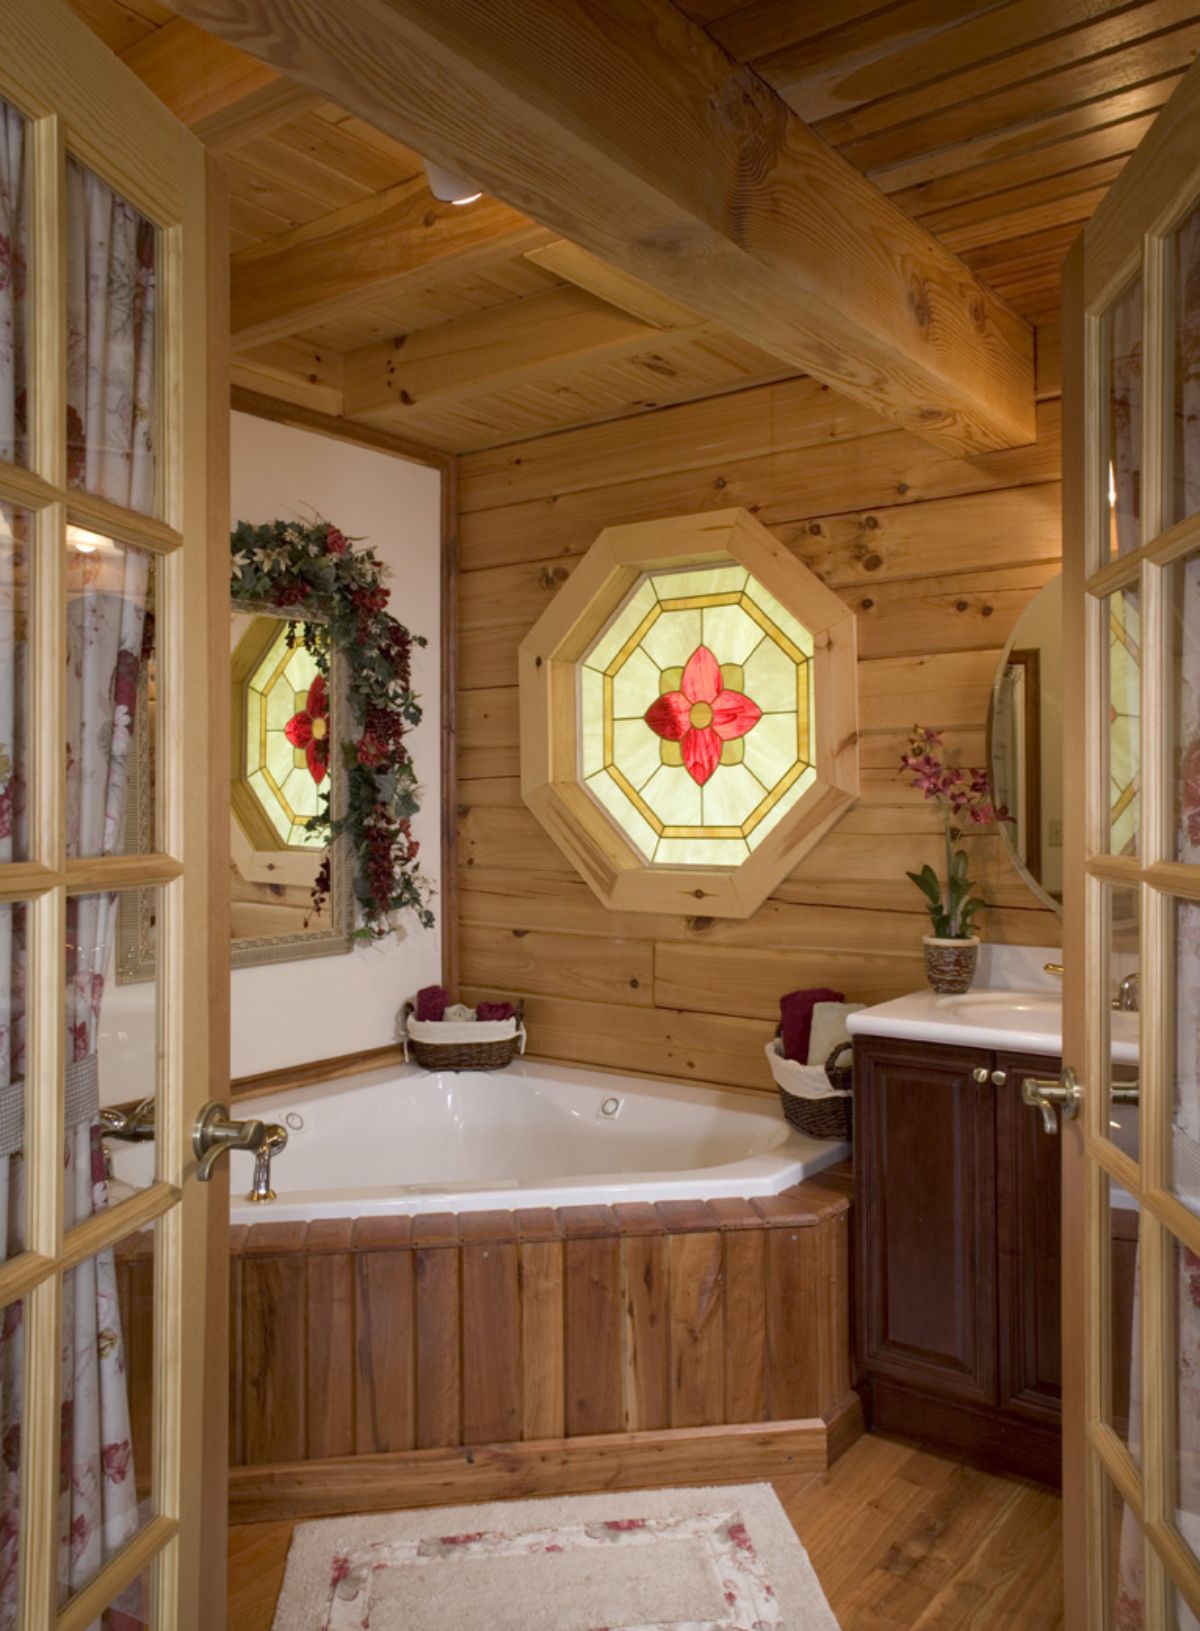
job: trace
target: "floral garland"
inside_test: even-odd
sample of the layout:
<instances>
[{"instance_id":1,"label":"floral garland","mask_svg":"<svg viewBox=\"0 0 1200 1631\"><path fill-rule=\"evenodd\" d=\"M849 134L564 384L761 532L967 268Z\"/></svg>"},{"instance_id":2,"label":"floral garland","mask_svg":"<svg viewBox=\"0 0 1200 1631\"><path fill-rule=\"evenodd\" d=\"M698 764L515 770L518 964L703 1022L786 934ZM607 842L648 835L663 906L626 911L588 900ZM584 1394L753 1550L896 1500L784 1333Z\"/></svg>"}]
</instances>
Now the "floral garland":
<instances>
[{"instance_id":1,"label":"floral garland","mask_svg":"<svg viewBox=\"0 0 1200 1631\"><path fill-rule=\"evenodd\" d=\"M415 865L419 847L410 824L419 807L417 777L403 739L423 714L411 684L411 647L427 645L425 637L412 634L385 611L391 593L382 583L385 569L371 548L353 549L353 540L319 517L310 523L277 520L258 526L239 521L232 534L232 601L250 611L268 607L324 621L329 643L308 640L318 667L327 676L331 649L343 659L356 737L341 742L348 783L346 814L331 820L328 809L308 822L311 831L326 831L331 841L346 833L355 858L354 891L363 919L354 932L355 939L381 939L394 929L394 913L412 909L423 926L432 928L431 887ZM318 908L328 896L331 864L327 853L313 890Z\"/></svg>"}]
</instances>

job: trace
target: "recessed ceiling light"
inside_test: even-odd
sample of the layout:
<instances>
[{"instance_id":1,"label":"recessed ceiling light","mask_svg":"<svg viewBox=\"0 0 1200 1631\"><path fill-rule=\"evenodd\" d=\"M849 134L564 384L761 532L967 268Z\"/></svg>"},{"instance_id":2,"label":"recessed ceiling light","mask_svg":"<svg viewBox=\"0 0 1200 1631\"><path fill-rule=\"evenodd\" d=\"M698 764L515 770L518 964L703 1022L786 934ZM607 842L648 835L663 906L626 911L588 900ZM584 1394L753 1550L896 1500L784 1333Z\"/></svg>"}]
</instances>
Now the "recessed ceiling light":
<instances>
[{"instance_id":1,"label":"recessed ceiling light","mask_svg":"<svg viewBox=\"0 0 1200 1631\"><path fill-rule=\"evenodd\" d=\"M430 190L437 200L455 205L467 205L477 201L483 194L475 183L426 159L424 165Z\"/></svg>"}]
</instances>

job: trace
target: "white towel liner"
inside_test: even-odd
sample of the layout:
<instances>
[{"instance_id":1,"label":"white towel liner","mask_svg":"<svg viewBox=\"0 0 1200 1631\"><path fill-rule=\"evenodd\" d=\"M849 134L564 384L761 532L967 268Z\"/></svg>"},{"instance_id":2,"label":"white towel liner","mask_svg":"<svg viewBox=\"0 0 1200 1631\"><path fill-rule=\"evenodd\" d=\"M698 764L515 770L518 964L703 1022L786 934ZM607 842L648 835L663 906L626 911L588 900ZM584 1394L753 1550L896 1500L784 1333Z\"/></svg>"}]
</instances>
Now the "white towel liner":
<instances>
[{"instance_id":1,"label":"white towel liner","mask_svg":"<svg viewBox=\"0 0 1200 1631\"><path fill-rule=\"evenodd\" d=\"M516 1018L496 1021L419 1021L410 1015L407 1021L404 1043L406 1061L408 1057L408 1042L410 1038L426 1044L446 1044L457 1045L505 1041L519 1036L519 1053L525 1053L526 1033L523 1023L519 1027Z\"/></svg>"},{"instance_id":2,"label":"white towel liner","mask_svg":"<svg viewBox=\"0 0 1200 1631\"><path fill-rule=\"evenodd\" d=\"M776 1038L766 1045L765 1052L774 1080L782 1090L792 1096L808 1100L819 1100L831 1097L852 1098L852 1090L834 1089L823 1066L803 1065L784 1056L781 1039Z\"/></svg>"}]
</instances>

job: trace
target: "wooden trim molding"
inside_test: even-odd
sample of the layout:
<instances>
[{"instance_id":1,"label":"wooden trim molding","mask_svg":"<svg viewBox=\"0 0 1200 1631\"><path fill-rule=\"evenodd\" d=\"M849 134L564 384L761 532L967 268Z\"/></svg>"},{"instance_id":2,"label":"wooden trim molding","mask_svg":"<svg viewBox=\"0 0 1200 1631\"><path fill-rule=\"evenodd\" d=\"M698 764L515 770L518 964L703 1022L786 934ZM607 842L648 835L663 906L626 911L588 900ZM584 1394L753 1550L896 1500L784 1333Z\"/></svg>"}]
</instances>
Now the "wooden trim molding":
<instances>
[{"instance_id":1,"label":"wooden trim molding","mask_svg":"<svg viewBox=\"0 0 1200 1631\"><path fill-rule=\"evenodd\" d=\"M229 1516L230 1524L275 1520L302 1520L347 1514L542 1496L708 1484L824 1472L863 1432L862 1407L857 1394L849 1393L827 1419L597 1435L465 1448L236 1468L231 1477Z\"/></svg>"},{"instance_id":2,"label":"wooden trim molding","mask_svg":"<svg viewBox=\"0 0 1200 1631\"><path fill-rule=\"evenodd\" d=\"M232 410L347 442L438 469L444 473L451 469L455 462L454 456L375 427L351 421L234 384L230 392L230 405Z\"/></svg>"},{"instance_id":3,"label":"wooden trim molding","mask_svg":"<svg viewBox=\"0 0 1200 1631\"><path fill-rule=\"evenodd\" d=\"M255 1097L295 1090L404 1062L403 1045L389 1044L382 1046L234 1078L229 1086L233 1099Z\"/></svg>"},{"instance_id":4,"label":"wooden trim molding","mask_svg":"<svg viewBox=\"0 0 1200 1631\"><path fill-rule=\"evenodd\" d=\"M458 842L459 820L457 714L458 683L458 507L457 460L450 460L442 474L441 594L441 856L440 926L441 930L443 987L457 998L460 982L458 880Z\"/></svg>"}]
</instances>

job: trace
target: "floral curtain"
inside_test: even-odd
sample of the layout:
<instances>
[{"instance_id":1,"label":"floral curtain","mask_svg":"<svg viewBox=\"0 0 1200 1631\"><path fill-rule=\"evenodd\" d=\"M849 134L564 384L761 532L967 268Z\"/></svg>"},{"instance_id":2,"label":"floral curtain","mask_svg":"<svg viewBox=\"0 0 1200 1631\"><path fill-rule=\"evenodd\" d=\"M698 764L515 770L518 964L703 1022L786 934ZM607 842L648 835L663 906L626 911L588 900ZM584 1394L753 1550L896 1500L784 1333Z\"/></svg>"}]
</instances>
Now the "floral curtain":
<instances>
[{"instance_id":1,"label":"floral curtain","mask_svg":"<svg viewBox=\"0 0 1200 1631\"><path fill-rule=\"evenodd\" d=\"M1125 554L1140 545L1141 506L1140 493L1142 462L1142 285L1139 278L1114 304L1106 316L1109 363L1109 459L1110 545L1112 554Z\"/></svg>"},{"instance_id":2,"label":"floral curtain","mask_svg":"<svg viewBox=\"0 0 1200 1631\"><path fill-rule=\"evenodd\" d=\"M154 425L155 232L131 206L76 161L67 161L68 268L68 473L70 482L131 509L151 511L155 497ZM67 847L72 857L118 853L122 845L129 760L146 621L150 557L137 550L94 538L87 549L67 550L68 756L66 770ZM58 1580L60 1603L87 1583L142 1523L135 1485L124 1352L113 1252L109 1248L65 1275L63 1292ZM65 1227L71 1228L108 1204L97 1116L99 1020L115 937L116 895L72 897L67 908ZM23 1218L23 927L17 910L0 927L0 1251L9 1256L20 1249ZM16 1304L4 1311L0 1351L0 1631L16 1625L22 1311ZM15 687L6 677L21 643L0 585L0 741L17 741L23 724ZM101 1631L139 1631L147 1622L141 1591L136 1587L95 1623ZM7 361L0 338L0 436L15 385L11 347Z\"/></svg>"},{"instance_id":3,"label":"floral curtain","mask_svg":"<svg viewBox=\"0 0 1200 1631\"><path fill-rule=\"evenodd\" d=\"M26 310L25 301L27 224L25 187L27 121L14 109L0 98L0 459L24 464Z\"/></svg>"}]
</instances>

